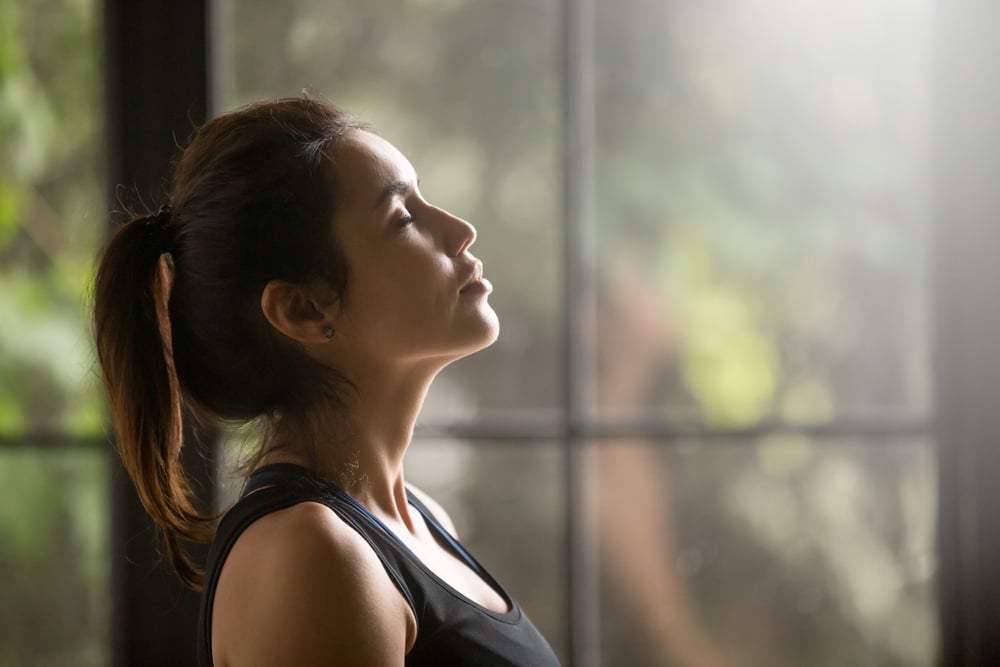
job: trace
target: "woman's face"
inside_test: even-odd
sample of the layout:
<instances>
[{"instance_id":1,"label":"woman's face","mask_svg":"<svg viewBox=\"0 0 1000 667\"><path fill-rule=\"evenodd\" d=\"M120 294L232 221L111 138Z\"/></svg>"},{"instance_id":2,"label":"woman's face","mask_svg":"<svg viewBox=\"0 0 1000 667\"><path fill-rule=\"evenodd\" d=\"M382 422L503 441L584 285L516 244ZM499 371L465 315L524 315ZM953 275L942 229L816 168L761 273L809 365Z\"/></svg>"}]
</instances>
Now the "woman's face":
<instances>
[{"instance_id":1,"label":"woman's face","mask_svg":"<svg viewBox=\"0 0 1000 667\"><path fill-rule=\"evenodd\" d=\"M382 138L365 131L352 131L333 151L338 188L338 206L333 229L347 262L349 280L342 310L335 327L338 342L348 346L352 361L408 361L435 360L446 363L487 346L498 337L498 318L486 300L492 288L482 276L482 265L468 250L477 236L473 225L425 201L419 192L415 170L398 150Z\"/></svg>"}]
</instances>

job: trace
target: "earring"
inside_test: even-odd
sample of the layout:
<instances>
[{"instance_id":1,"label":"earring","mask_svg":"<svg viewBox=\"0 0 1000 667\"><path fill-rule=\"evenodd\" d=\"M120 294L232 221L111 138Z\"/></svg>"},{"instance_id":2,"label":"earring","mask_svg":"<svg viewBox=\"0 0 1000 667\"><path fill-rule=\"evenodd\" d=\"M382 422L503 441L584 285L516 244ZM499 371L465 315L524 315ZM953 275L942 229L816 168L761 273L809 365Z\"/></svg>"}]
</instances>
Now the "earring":
<instances>
[{"instance_id":1,"label":"earring","mask_svg":"<svg viewBox=\"0 0 1000 667\"><path fill-rule=\"evenodd\" d=\"M324 330L324 334L328 341L334 337L335 331L333 327L328 325Z\"/></svg>"}]
</instances>

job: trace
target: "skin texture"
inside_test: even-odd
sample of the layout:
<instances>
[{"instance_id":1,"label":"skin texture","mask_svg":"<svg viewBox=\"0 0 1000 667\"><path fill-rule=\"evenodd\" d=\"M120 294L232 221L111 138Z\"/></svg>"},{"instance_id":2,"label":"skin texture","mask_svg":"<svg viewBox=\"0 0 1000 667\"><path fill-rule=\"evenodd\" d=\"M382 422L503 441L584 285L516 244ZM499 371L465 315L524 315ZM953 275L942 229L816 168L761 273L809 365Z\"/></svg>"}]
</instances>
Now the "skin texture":
<instances>
[{"instance_id":1,"label":"skin texture","mask_svg":"<svg viewBox=\"0 0 1000 667\"><path fill-rule=\"evenodd\" d=\"M497 611L508 610L503 598L435 540L419 513L407 503L402 462L423 400L434 376L448 363L491 344L498 335L498 320L487 300L488 282L466 289L481 272L481 264L468 252L477 235L472 225L422 199L412 165L391 144L370 132L354 131L333 150L339 187L339 209L331 225L347 260L350 280L342 303L319 286L303 286L273 281L262 291L261 308L273 327L300 343L318 361L341 370L357 386L357 398L322 441L319 473L340 481L343 488L382 520L433 572L471 600ZM267 516L251 525L237 541L222 570L213 611L213 656L218 667L343 665L401 665L417 634L414 616L366 541L330 510L316 503L303 503ZM455 530L439 505L419 491L413 490L449 531ZM303 463L294 448L284 448L261 463L284 461ZM337 332L331 340L324 333L329 325Z\"/></svg>"}]
</instances>

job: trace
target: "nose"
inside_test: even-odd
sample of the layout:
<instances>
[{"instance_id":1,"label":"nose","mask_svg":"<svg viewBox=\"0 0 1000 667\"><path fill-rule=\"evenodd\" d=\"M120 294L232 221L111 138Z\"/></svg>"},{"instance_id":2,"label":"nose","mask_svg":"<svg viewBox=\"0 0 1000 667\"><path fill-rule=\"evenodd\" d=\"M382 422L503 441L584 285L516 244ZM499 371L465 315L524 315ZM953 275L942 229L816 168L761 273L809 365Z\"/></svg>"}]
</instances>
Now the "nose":
<instances>
[{"instance_id":1,"label":"nose","mask_svg":"<svg viewBox=\"0 0 1000 667\"><path fill-rule=\"evenodd\" d=\"M442 209L438 209L444 222L446 252L451 256L459 256L473 245L477 237L476 229L471 223Z\"/></svg>"}]
</instances>

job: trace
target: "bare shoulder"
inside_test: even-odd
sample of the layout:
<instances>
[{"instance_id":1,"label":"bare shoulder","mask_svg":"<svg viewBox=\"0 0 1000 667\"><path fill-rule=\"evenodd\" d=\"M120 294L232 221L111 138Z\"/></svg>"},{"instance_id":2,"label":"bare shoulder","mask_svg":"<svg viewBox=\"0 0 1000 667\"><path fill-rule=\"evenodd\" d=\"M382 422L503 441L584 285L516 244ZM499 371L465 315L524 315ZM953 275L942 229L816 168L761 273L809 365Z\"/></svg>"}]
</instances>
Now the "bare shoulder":
<instances>
[{"instance_id":1,"label":"bare shoulder","mask_svg":"<svg viewBox=\"0 0 1000 667\"><path fill-rule=\"evenodd\" d=\"M407 487L414 496L427 507L434 517L453 537L458 538L457 531L450 517L441 505L430 496L421 490L407 482Z\"/></svg>"},{"instance_id":2,"label":"bare shoulder","mask_svg":"<svg viewBox=\"0 0 1000 667\"><path fill-rule=\"evenodd\" d=\"M408 604L393 583L370 545L330 509L316 502L304 502L265 516L251 524L236 542L223 567L217 587L212 619L212 648L217 667L252 667L277 664L295 666L340 664L363 665L402 665L415 636L415 621Z\"/></svg>"}]
</instances>

